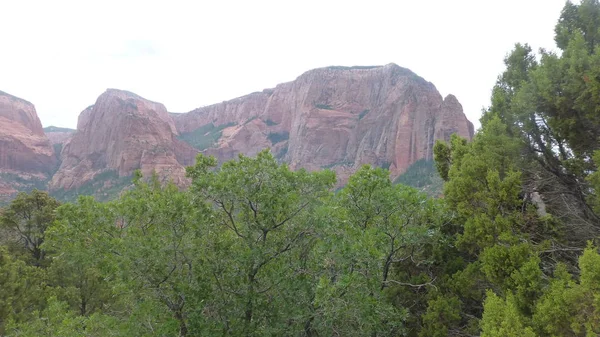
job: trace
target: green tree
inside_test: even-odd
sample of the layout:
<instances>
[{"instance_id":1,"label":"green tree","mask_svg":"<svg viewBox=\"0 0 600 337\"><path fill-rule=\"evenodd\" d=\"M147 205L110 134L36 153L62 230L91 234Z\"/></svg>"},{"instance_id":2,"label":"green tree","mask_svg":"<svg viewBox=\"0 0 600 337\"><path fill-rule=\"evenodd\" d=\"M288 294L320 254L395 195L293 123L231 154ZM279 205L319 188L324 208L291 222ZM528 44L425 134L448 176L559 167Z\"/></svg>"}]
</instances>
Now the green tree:
<instances>
[{"instance_id":1,"label":"green tree","mask_svg":"<svg viewBox=\"0 0 600 337\"><path fill-rule=\"evenodd\" d=\"M129 290L131 298L136 302L143 301L148 303L150 311L166 317L155 322L164 326L171 333L186 337L189 333L189 313L194 310L203 310L201 303L206 302L206 281L204 257L205 251L204 242L199 241L204 234L203 227L206 207L197 207L188 192L181 191L173 184L161 185L156 176L151 177L147 183L138 175L134 180L134 188L126 193L116 204L116 211L119 216L117 223L125 239L120 241L118 246L120 267L118 272L122 281ZM150 303L154 303L156 307L152 309Z\"/></svg>"},{"instance_id":2,"label":"green tree","mask_svg":"<svg viewBox=\"0 0 600 337\"><path fill-rule=\"evenodd\" d=\"M481 318L482 336L529 335L576 335L580 333L596 334L593 315L580 315L566 304L578 296L562 290L569 287L571 276L566 270L574 271L576 255L588 239L597 237L599 233L597 210L599 181L596 171L600 157L593 157L600 146L600 121L598 117L600 53L597 47L600 35L600 3L596 0L583 0L579 6L567 1L555 30L560 54L541 50L539 59L529 46L518 44L505 60L506 70L498 79L492 95L492 104L482 117L482 130L469 145L463 145L454 140L451 145L436 145L436 159L441 175L447 174L445 193L450 209L457 212L456 244L469 264L461 271L453 275L450 290L459 296L465 313ZM483 312L472 311L480 300L483 289L488 289ZM575 324L565 313L581 320ZM595 296L593 289L586 294L591 298ZM541 315L540 305L548 312ZM589 313L593 305L582 310ZM467 287L478 292L463 291ZM555 278L549 274L555 269ZM553 320L561 321L550 325Z\"/></svg>"},{"instance_id":3,"label":"green tree","mask_svg":"<svg viewBox=\"0 0 600 337\"><path fill-rule=\"evenodd\" d=\"M575 280L573 276L568 273L565 264L559 264L554 272L554 276L549 286L536 304L533 322L540 335L559 336L595 336L600 334L600 255L596 249L589 244L578 260L580 272L579 280Z\"/></svg>"},{"instance_id":4,"label":"green tree","mask_svg":"<svg viewBox=\"0 0 600 337\"><path fill-rule=\"evenodd\" d=\"M483 318L481 323L482 329L481 337L535 337L536 335L531 327L529 327L524 317L520 312L516 304L512 295L508 295L506 300L502 299L489 290L485 301Z\"/></svg>"},{"instance_id":5,"label":"green tree","mask_svg":"<svg viewBox=\"0 0 600 337\"><path fill-rule=\"evenodd\" d=\"M13 256L4 246L0 246L0 335L4 335L7 321L22 322L27 322L34 317L34 311L43 309L45 305L45 298L48 290L46 283L45 273L43 269L28 265L23 261Z\"/></svg>"},{"instance_id":6,"label":"green tree","mask_svg":"<svg viewBox=\"0 0 600 337\"><path fill-rule=\"evenodd\" d=\"M70 308L82 316L87 316L103 310L109 312L113 309L115 294L110 290L115 283L116 254L121 254L115 250L119 234L116 224L117 218L112 204L96 202L92 196L80 196L76 203L67 203L57 208L55 224L46 231L46 239L42 248L50 251L49 257L53 261L48 270L49 280L55 288L55 294L58 300L70 304Z\"/></svg>"},{"instance_id":7,"label":"green tree","mask_svg":"<svg viewBox=\"0 0 600 337\"><path fill-rule=\"evenodd\" d=\"M337 194L331 208L330 223L325 227L323 239L317 250L321 268L315 303L318 314L315 320L319 335L333 335L337 333L349 336L385 336L403 334L416 325L416 320L425 306L424 294L435 287L435 276L433 271L434 249L440 237L439 229L445 218L437 202L430 200L423 194L410 187L392 184L387 170L364 166L349 178L348 184Z\"/></svg>"},{"instance_id":8,"label":"green tree","mask_svg":"<svg viewBox=\"0 0 600 337\"><path fill-rule=\"evenodd\" d=\"M91 197L80 197L76 204L67 204L59 208L56 224L48 233L47 247L51 247L54 262L50 269L52 278L60 287L57 291L59 299L69 304L81 316L91 317L97 314L107 314L120 322L123 335L138 335L151 334L188 336L188 312L194 308L190 303L202 303L204 285L202 260L203 246L196 241L201 234L202 214L189 195L170 183L162 187L155 176L146 181L137 172L134 182L134 187L115 201L108 203L97 202Z\"/></svg>"},{"instance_id":9,"label":"green tree","mask_svg":"<svg viewBox=\"0 0 600 337\"><path fill-rule=\"evenodd\" d=\"M432 301L424 319L425 331L431 331L441 323L433 321L430 317L448 316L447 311L441 304L456 295L461 302L461 320L446 320L454 326L445 326L444 329L453 330L460 324L469 329L476 325L476 320L482 316L481 304L486 289L492 289L503 296L511 296L513 303L520 312L531 313L533 301L539 294L543 280L538 253L540 249L536 235L547 230L533 207L523 196L521 174L518 170L521 164L519 154L521 142L513 137L498 117L492 117L486 123L470 144L454 135L450 145L436 144L436 160L442 161L438 168L447 170L447 181L444 187L444 196L450 212L455 215L453 226L449 226L448 235L454 235L457 252L447 257L461 265L442 285L443 291L437 300Z\"/></svg>"},{"instance_id":10,"label":"green tree","mask_svg":"<svg viewBox=\"0 0 600 337\"><path fill-rule=\"evenodd\" d=\"M538 62L529 45L517 45L505 60L507 69L499 78L492 95L492 105L482 118L482 125L497 115L509 128L510 134L519 138L523 143L522 153L527 160L521 165L525 193L540 193L548 210L569 226L564 232L566 244L582 246L588 238L600 234L597 224L599 218L594 207L597 202L596 188L591 188L586 178L597 170L598 162L593 160L593 153L600 148L600 121L598 110L600 103L600 51L597 47L600 40L600 3L596 0L583 0L579 6L567 1L555 30L555 38L561 54L541 50Z\"/></svg>"},{"instance_id":11,"label":"green tree","mask_svg":"<svg viewBox=\"0 0 600 337\"><path fill-rule=\"evenodd\" d=\"M100 314L96 314L89 317L79 316L75 312L70 311L67 303L58 301L55 297L50 297L48 301L48 306L33 319L29 321L20 323L13 321L9 323L7 336L12 337L64 337L62 336L74 337L132 336L122 332L120 328L119 323L115 318Z\"/></svg>"},{"instance_id":12,"label":"green tree","mask_svg":"<svg viewBox=\"0 0 600 337\"><path fill-rule=\"evenodd\" d=\"M214 300L206 310L214 321L218 322L223 334L248 336L293 334L310 329L309 297L306 293L306 286L298 282L306 278L301 267L303 259L296 259L312 245L316 224L312 215L323 199L328 196L335 180L334 174L329 171L309 173L304 170L292 171L285 165L279 165L268 151L262 151L255 159L240 155L239 160L226 162L217 170L215 158L199 155L195 166L188 168L188 175L192 180L191 193L200 201L208 201L212 209L206 237L206 271L212 278Z\"/></svg>"},{"instance_id":13,"label":"green tree","mask_svg":"<svg viewBox=\"0 0 600 337\"><path fill-rule=\"evenodd\" d=\"M0 224L7 233L7 239L18 245L27 251L30 255L30 259L34 265L41 266L45 264L46 251L41 248L44 241L46 229L51 225L55 218L55 209L60 205L58 201L51 197L46 192L35 190L28 194L21 191L8 207L4 209L0 215Z\"/></svg>"}]
</instances>

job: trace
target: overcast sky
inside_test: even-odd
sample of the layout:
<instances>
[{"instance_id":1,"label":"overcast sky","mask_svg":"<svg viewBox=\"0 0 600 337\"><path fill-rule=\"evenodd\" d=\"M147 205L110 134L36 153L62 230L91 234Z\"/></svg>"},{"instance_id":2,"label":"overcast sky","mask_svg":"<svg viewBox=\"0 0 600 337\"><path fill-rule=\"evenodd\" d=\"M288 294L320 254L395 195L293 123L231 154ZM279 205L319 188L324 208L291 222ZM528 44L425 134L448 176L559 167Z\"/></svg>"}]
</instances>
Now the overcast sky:
<instances>
[{"instance_id":1,"label":"overcast sky","mask_svg":"<svg viewBox=\"0 0 600 337\"><path fill-rule=\"evenodd\" d=\"M49 1L2 0L0 24L0 90L28 100L35 105L43 125L75 127L79 113L88 106L108 87L132 91L148 99L164 103L169 111L181 112L230 99L292 80L309 69L333 65L379 65L394 63L410 69L434 84L444 96L451 93L457 96L470 120L477 126L482 107L489 105L491 87L503 69L503 59L516 42L528 42L535 48L554 49L553 30L565 0L421 0L370 1L328 0L158 1L149 0Z\"/></svg>"}]
</instances>

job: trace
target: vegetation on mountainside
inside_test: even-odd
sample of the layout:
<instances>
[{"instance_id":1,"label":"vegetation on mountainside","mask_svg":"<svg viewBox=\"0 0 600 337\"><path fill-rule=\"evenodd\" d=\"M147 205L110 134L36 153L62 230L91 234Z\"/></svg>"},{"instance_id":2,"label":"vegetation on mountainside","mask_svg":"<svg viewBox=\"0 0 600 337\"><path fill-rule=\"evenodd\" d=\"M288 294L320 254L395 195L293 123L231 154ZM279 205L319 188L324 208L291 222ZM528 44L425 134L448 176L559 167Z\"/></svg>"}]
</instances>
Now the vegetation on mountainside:
<instances>
[{"instance_id":1,"label":"vegetation on mountainside","mask_svg":"<svg viewBox=\"0 0 600 337\"><path fill-rule=\"evenodd\" d=\"M331 105L327 104L316 104L315 102L315 107L319 109L326 110L332 110L334 109Z\"/></svg>"},{"instance_id":2,"label":"vegetation on mountainside","mask_svg":"<svg viewBox=\"0 0 600 337\"><path fill-rule=\"evenodd\" d=\"M22 193L0 215L0 336L246 336L596 336L600 334L600 255L598 250L600 199L600 142L598 113L600 80L600 5L597 0L583 0L580 5L566 4L555 32L560 55L543 51L539 60L527 45L517 45L506 59L507 70L498 78L489 108L482 114L482 127L471 142L454 135L449 143L437 142L434 148L435 166L443 183L443 198L432 198L412 187L391 183L387 169L364 166L351 176L347 185L334 194L335 174L327 169L318 172L292 171L265 150L253 158L242 156L217 167L216 158L200 155L187 173L193 184L186 190L135 174L132 188L110 203L81 195L75 203L60 204L43 192ZM427 186L434 163L419 162L398 181Z\"/></svg>"},{"instance_id":3,"label":"vegetation on mountainside","mask_svg":"<svg viewBox=\"0 0 600 337\"><path fill-rule=\"evenodd\" d=\"M10 183L12 185L17 187L19 191L30 192L35 189L45 189L47 182L46 180L35 177L24 177L21 175L15 173L1 172L0 175L0 180L6 183Z\"/></svg>"},{"instance_id":4,"label":"vegetation on mountainside","mask_svg":"<svg viewBox=\"0 0 600 337\"><path fill-rule=\"evenodd\" d=\"M209 123L191 132L185 133L180 134L179 139L183 140L189 144L193 147L201 151L211 147L215 145L220 138L222 134L222 130L228 127L234 126L236 123L229 123L217 126L216 127L213 123Z\"/></svg>"},{"instance_id":5,"label":"vegetation on mountainside","mask_svg":"<svg viewBox=\"0 0 600 337\"><path fill-rule=\"evenodd\" d=\"M279 133L273 132L272 132L267 135L267 139L273 144L276 144L280 142L285 141L289 139L289 132L285 131L281 132L277 132Z\"/></svg>"},{"instance_id":6,"label":"vegetation on mountainside","mask_svg":"<svg viewBox=\"0 0 600 337\"><path fill-rule=\"evenodd\" d=\"M115 199L124 188L131 185L132 176L126 176L120 177L116 170L106 170L94 176L95 177L78 187L66 190L60 189L51 191L51 196L59 200L72 202L76 201L79 196L92 196L101 201L106 201Z\"/></svg>"},{"instance_id":7,"label":"vegetation on mountainside","mask_svg":"<svg viewBox=\"0 0 600 337\"><path fill-rule=\"evenodd\" d=\"M270 119L267 119L265 122L265 124L268 126L272 126L277 125L279 124Z\"/></svg>"},{"instance_id":8,"label":"vegetation on mountainside","mask_svg":"<svg viewBox=\"0 0 600 337\"><path fill-rule=\"evenodd\" d=\"M433 197L437 197L441 195L443 191L443 180L436 169L435 162L431 160L421 159L414 163L402 174L395 179L394 182L413 187Z\"/></svg>"}]
</instances>

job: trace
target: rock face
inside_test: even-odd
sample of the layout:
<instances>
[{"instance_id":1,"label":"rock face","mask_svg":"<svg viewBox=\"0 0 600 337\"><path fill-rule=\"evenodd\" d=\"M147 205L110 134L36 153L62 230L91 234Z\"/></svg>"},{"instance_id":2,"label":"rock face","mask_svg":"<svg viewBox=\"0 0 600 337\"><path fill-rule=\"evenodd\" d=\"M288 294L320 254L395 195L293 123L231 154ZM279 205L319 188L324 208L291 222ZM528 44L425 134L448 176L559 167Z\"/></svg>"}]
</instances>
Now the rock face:
<instances>
[{"instance_id":1,"label":"rock face","mask_svg":"<svg viewBox=\"0 0 600 337\"><path fill-rule=\"evenodd\" d=\"M0 92L0 171L22 174L46 175L50 173L55 169L56 161L52 147L42 128L41 123L37 115L35 108L31 103L3 92Z\"/></svg>"},{"instance_id":2,"label":"rock face","mask_svg":"<svg viewBox=\"0 0 600 337\"><path fill-rule=\"evenodd\" d=\"M0 201L5 201L20 190L36 187L43 187L56 167L57 161L51 144L45 135L33 104L21 99L0 91Z\"/></svg>"},{"instance_id":3,"label":"rock face","mask_svg":"<svg viewBox=\"0 0 600 337\"><path fill-rule=\"evenodd\" d=\"M213 146L202 150L223 160L229 159L240 153L251 155L268 146L278 158L290 164L291 169L303 167L308 169L331 168L337 172L342 183L359 166L367 163L389 168L393 179L404 172L411 164L420 159L432 159L435 140L440 139L448 140L451 134L456 133L470 140L474 132L472 123L467 120L457 99L451 95L443 99L434 86L409 70L393 64L377 67L333 67L311 70L302 75L292 82L281 84L276 87L218 104L197 109L185 114L172 114L177 129L184 138L200 130L207 130L207 125L215 127L226 126Z\"/></svg>"},{"instance_id":4,"label":"rock face","mask_svg":"<svg viewBox=\"0 0 600 337\"><path fill-rule=\"evenodd\" d=\"M70 138L74 134L76 130L72 129L51 126L43 129L44 132L50 142L56 149L56 145L64 145Z\"/></svg>"},{"instance_id":5,"label":"rock face","mask_svg":"<svg viewBox=\"0 0 600 337\"><path fill-rule=\"evenodd\" d=\"M50 188L67 190L80 187L102 173L111 172L120 177L130 176L135 169L140 169L144 175L148 176L155 172L162 180L170 179L180 185L185 185L185 168L178 160L178 156L183 163L192 162L196 152L186 144L177 140L177 131L171 118L164 105L147 100L130 92L109 89L99 97L94 105L87 108L80 114L77 130L64 145L61 155L62 162L50 184Z\"/></svg>"}]
</instances>

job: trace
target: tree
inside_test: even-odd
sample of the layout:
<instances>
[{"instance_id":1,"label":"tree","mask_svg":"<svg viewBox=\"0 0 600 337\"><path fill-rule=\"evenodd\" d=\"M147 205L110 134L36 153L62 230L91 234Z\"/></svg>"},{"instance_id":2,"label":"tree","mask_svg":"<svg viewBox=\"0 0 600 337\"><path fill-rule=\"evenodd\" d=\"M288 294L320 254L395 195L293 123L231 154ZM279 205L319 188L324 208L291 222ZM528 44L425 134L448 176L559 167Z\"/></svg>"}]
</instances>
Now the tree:
<instances>
[{"instance_id":1,"label":"tree","mask_svg":"<svg viewBox=\"0 0 600 337\"><path fill-rule=\"evenodd\" d=\"M457 250L454 255L446 255L451 260L463 265L442 285L442 293L432 302L424 319L426 331L432 331L433 327L440 324L430 317L448 316L442 304L453 298L458 298L463 309L461 320L447 320L455 326L444 326L449 330L457 329L457 325L474 326L474 320L482 316L481 305L486 289L492 289L503 296L511 296L513 303L520 312L530 312L533 301L539 294L542 283L541 261L538 255L541 242L537 240L539 234L548 231L543 220L539 218L534 206L523 196L521 174L517 170L520 164L519 152L521 143L512 136L498 117L492 117L486 123L470 144L456 136L452 137L450 146L439 142L435 148L436 160L442 163L437 167L447 171L447 179L444 189L444 196L450 212L455 214L454 225L449 227L455 239L454 246Z\"/></svg>"},{"instance_id":2,"label":"tree","mask_svg":"<svg viewBox=\"0 0 600 337\"><path fill-rule=\"evenodd\" d=\"M11 321L16 322L26 322L34 317L34 311L43 309L45 306L45 298L48 291L46 281L45 274L43 269L28 265L23 261L12 256L4 246L0 246L0 335L4 335L7 322Z\"/></svg>"},{"instance_id":3,"label":"tree","mask_svg":"<svg viewBox=\"0 0 600 337\"><path fill-rule=\"evenodd\" d=\"M41 248L50 251L49 256L53 263L48 268L49 281L55 286L55 295L58 301L70 304L70 308L82 316L88 316L96 312L113 310L116 296L111 290L117 283L114 270L118 265L114 254L121 254L115 250L119 236L118 229L115 225L117 218L112 204L98 202L89 196L80 196L76 203L68 203L61 206L56 210L56 220L53 226L46 231L46 239Z\"/></svg>"},{"instance_id":4,"label":"tree","mask_svg":"<svg viewBox=\"0 0 600 337\"><path fill-rule=\"evenodd\" d=\"M482 336L527 335L569 335L583 331L594 334L595 318L588 315L579 322L584 328L575 329L573 322L544 330L540 326L553 320L566 319L565 308L570 315L576 315L559 292L568 283L567 270L574 272L576 257L590 237L597 237L600 232L597 212L599 179L596 173L598 162L594 156L600 145L600 121L598 117L600 53L597 48L600 35L600 3L596 0L583 0L579 6L567 1L556 29L556 42L562 54L541 50L539 59L529 46L518 44L505 60L507 69L498 79L492 95L492 104L482 117L482 130L469 145L464 145L454 139L451 145L436 145L436 159L442 175L447 174L445 197L463 225L457 226L457 244L470 264L451 277L466 313L481 318ZM483 312L471 311L477 304L484 289L488 289ZM548 311L546 320L540 313L540 304ZM459 289L479 289L476 295ZM597 296L592 289L587 296ZM564 269L557 261L566 263ZM555 269L555 279L550 275Z\"/></svg>"},{"instance_id":5,"label":"tree","mask_svg":"<svg viewBox=\"0 0 600 337\"><path fill-rule=\"evenodd\" d=\"M600 120L598 112L600 101L600 51L597 47L600 40L600 3L596 0L583 0L579 6L567 1L555 30L555 39L562 54L541 50L539 62L529 46L517 45L505 60L507 69L499 78L493 92L492 105L482 118L483 125L494 116L498 116L509 128L510 133L523 141L523 153L527 159L522 168L525 193L539 193L547 206L548 210L570 227L564 231L566 245L583 246L588 237L600 234L599 218L593 204L598 199L596 189L589 185L587 178L593 172L597 170L598 162L593 160L593 155L600 147Z\"/></svg>"},{"instance_id":6,"label":"tree","mask_svg":"<svg viewBox=\"0 0 600 337\"><path fill-rule=\"evenodd\" d=\"M433 269L435 249L440 239L440 228L446 219L438 203L412 188L401 185L393 185L386 170L365 165L350 177L347 185L337 194L331 206L329 219L316 255L321 267L314 308L318 313L314 323L318 328L319 335L384 336L406 333L411 328L415 328L417 319L425 306L424 296L429 289L435 289L436 276Z\"/></svg>"},{"instance_id":7,"label":"tree","mask_svg":"<svg viewBox=\"0 0 600 337\"><path fill-rule=\"evenodd\" d=\"M146 183L138 173L134 179L134 188L123 195L115 205L118 227L124 240L120 240L117 247L120 266L118 272L121 280L128 289L133 300L147 302L149 310L159 316L167 316L158 319L155 324L163 326L170 334L176 331L179 336L187 336L189 332L189 314L195 310L203 310L202 303L207 300L207 283L206 267L204 263L206 248L201 240L204 233L205 216L209 213L201 203L194 203L189 193L181 191L172 182L162 186L155 174Z\"/></svg>"},{"instance_id":8,"label":"tree","mask_svg":"<svg viewBox=\"0 0 600 337\"><path fill-rule=\"evenodd\" d=\"M20 244L23 249L30 253L32 262L35 266L41 266L45 263L46 251L41 248L45 238L45 231L51 225L55 218L55 209L61 204L56 200L49 196L47 192L35 190L28 194L24 192L19 193L6 209L4 209L0 215L0 224L8 233L9 240Z\"/></svg>"},{"instance_id":9,"label":"tree","mask_svg":"<svg viewBox=\"0 0 600 337\"><path fill-rule=\"evenodd\" d=\"M55 296L48 299L48 306L43 310L37 313L37 317L27 322L20 322L10 321L8 328L8 336L15 337L51 337L58 336L81 337L126 336L130 336L120 326L118 321L113 317L100 314L96 314L89 317L79 316L68 308L68 304L57 300Z\"/></svg>"},{"instance_id":10,"label":"tree","mask_svg":"<svg viewBox=\"0 0 600 337\"><path fill-rule=\"evenodd\" d=\"M196 165L187 169L188 175L192 180L191 192L198 202L209 202L211 210L206 239L206 273L212 277L214 299L205 308L204 319L219 323L211 329L219 327L223 334L248 336L293 334L311 330L310 295L302 280L309 282L302 267L303 259L296 259L308 250L316 233L315 219L311 215L329 194L335 180L335 175L329 171L310 173L304 170L292 171L285 165L279 165L268 151L261 151L255 159L240 155L238 160L226 162L217 170L215 158L198 155ZM210 323L198 320L198 325Z\"/></svg>"},{"instance_id":11,"label":"tree","mask_svg":"<svg viewBox=\"0 0 600 337\"><path fill-rule=\"evenodd\" d=\"M595 247L589 244L577 261L580 271L579 281L568 273L565 264L559 264L555 270L553 278L549 286L536 304L533 320L533 324L539 335L564 336L592 336L600 334L600 255Z\"/></svg>"},{"instance_id":12,"label":"tree","mask_svg":"<svg viewBox=\"0 0 600 337\"><path fill-rule=\"evenodd\" d=\"M134 187L122 195L120 199L107 203L96 202L92 197L80 197L77 203L64 205L59 208L56 224L48 233L48 239L45 246L52 248L54 264L49 268L54 281L60 286L58 299L71 304L71 310L76 310L79 315L90 317L96 314L108 314L115 317L129 335L152 333L188 336L188 314L197 298L199 304L204 299L201 295L204 284L202 260L203 248L197 241L202 232L200 226L204 218L188 194L172 184L161 185L155 175L146 182L138 171L134 180Z\"/></svg>"},{"instance_id":13,"label":"tree","mask_svg":"<svg viewBox=\"0 0 600 337\"><path fill-rule=\"evenodd\" d=\"M481 323L482 329L481 337L537 337L532 328L527 325L516 304L512 295L508 295L506 300L501 299L492 292L488 292L487 297L485 301L483 318Z\"/></svg>"}]
</instances>

